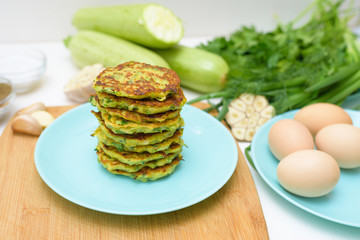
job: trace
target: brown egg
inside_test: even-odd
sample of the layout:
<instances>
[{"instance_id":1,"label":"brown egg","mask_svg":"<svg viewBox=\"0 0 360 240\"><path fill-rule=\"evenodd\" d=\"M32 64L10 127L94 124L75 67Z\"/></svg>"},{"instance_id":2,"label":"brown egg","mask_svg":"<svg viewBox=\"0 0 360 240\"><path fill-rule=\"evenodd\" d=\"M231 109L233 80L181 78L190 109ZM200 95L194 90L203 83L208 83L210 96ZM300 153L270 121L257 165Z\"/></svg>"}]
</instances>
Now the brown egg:
<instances>
[{"instance_id":1,"label":"brown egg","mask_svg":"<svg viewBox=\"0 0 360 240\"><path fill-rule=\"evenodd\" d=\"M352 124L352 120L350 116L346 113L344 109L336 105L328 103L318 103L309 105L299 110L294 117L294 119L302 123L309 129L314 137L318 131L322 128L329 125L337 123L343 123Z\"/></svg>"},{"instance_id":2,"label":"brown egg","mask_svg":"<svg viewBox=\"0 0 360 240\"><path fill-rule=\"evenodd\" d=\"M314 149L314 143L313 138L310 132L304 125L297 121L292 119L282 119L277 122L271 127L269 132L268 139L269 147L274 156L279 160L283 159L287 155L296 151L306 149Z\"/></svg>"},{"instance_id":3,"label":"brown egg","mask_svg":"<svg viewBox=\"0 0 360 240\"><path fill-rule=\"evenodd\" d=\"M338 163L341 168L355 168L360 166L360 129L350 124L345 124L340 123L327 126L321 129L316 136L315 141L317 149L325 152L332 156Z\"/></svg>"},{"instance_id":4,"label":"brown egg","mask_svg":"<svg viewBox=\"0 0 360 240\"><path fill-rule=\"evenodd\" d=\"M335 159L328 154L317 150L300 150L287 156L278 164L277 171L277 176L280 184L288 191L294 194L305 197L318 197L326 194L333 190L340 178L340 169Z\"/></svg>"}]
</instances>

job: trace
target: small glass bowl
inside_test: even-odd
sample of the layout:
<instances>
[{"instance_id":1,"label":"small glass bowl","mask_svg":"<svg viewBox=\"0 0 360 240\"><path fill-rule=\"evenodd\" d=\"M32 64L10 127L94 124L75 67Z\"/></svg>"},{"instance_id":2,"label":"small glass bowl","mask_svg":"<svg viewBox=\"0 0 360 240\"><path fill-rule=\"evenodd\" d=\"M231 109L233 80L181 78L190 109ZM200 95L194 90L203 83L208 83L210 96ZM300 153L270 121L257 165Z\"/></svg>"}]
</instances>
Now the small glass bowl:
<instances>
[{"instance_id":1,"label":"small glass bowl","mask_svg":"<svg viewBox=\"0 0 360 240\"><path fill-rule=\"evenodd\" d=\"M7 47L0 49L0 75L10 80L13 84L16 92L20 93L29 91L40 79L46 68L46 56L40 51L36 49L24 47Z\"/></svg>"},{"instance_id":2,"label":"small glass bowl","mask_svg":"<svg viewBox=\"0 0 360 240\"><path fill-rule=\"evenodd\" d=\"M11 81L1 76L0 77L0 87L2 87L2 84L5 84L11 87L11 91L4 99L0 99L0 118L1 118L9 111L11 104L14 100L16 96L15 90L14 86Z\"/></svg>"}]
</instances>

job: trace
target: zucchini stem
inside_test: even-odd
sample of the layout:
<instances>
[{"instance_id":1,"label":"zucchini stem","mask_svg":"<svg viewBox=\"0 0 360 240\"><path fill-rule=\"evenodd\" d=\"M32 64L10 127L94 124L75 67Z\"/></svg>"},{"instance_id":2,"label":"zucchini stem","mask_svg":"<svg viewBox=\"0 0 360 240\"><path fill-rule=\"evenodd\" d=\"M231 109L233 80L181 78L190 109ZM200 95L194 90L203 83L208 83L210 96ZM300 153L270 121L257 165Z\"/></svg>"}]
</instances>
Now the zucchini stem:
<instances>
[{"instance_id":1,"label":"zucchini stem","mask_svg":"<svg viewBox=\"0 0 360 240\"><path fill-rule=\"evenodd\" d=\"M63 39L63 42L66 47L69 48L69 45L72 38L72 36L68 36L67 38Z\"/></svg>"}]
</instances>

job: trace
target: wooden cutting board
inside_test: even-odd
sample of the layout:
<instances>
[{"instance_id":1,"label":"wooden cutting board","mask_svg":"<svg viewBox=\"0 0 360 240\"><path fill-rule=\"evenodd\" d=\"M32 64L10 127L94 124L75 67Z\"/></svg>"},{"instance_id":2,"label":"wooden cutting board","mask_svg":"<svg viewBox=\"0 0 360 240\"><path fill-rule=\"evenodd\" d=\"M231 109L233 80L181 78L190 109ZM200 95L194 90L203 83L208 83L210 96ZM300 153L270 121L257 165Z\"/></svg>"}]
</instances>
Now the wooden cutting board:
<instances>
[{"instance_id":1,"label":"wooden cutting board","mask_svg":"<svg viewBox=\"0 0 360 240\"><path fill-rule=\"evenodd\" d=\"M34 161L34 153L37 137L15 133L11 129L9 124L4 131L0 139L0 239L32 239L36 240L47 239L252 239L269 239L267 229L262 210L253 180L244 158L240 150L237 168L227 184L206 200L181 210L163 214L144 216L128 216L108 214L88 209L75 204L63 198L47 186L40 177L36 169ZM65 106L63 107L49 107L48 111L55 116L60 115L74 106Z\"/></svg>"}]
</instances>

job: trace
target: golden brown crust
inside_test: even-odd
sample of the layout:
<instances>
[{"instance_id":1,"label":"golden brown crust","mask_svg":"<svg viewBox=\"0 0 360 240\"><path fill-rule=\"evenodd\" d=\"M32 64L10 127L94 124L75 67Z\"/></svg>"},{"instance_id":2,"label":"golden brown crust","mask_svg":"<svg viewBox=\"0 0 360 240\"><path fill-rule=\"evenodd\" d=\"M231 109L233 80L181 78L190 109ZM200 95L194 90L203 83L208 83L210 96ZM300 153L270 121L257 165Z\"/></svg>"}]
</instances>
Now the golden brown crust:
<instances>
[{"instance_id":1,"label":"golden brown crust","mask_svg":"<svg viewBox=\"0 0 360 240\"><path fill-rule=\"evenodd\" d=\"M99 142L97 146L97 150L101 150L114 159L121 162L126 163L130 165L143 164L150 161L156 160L167 157L170 155L181 153L182 147L180 144L176 143L171 144L167 150L161 151L153 153L145 152L140 153L123 151L119 151L115 148L110 146L104 145L103 143Z\"/></svg>"},{"instance_id":2,"label":"golden brown crust","mask_svg":"<svg viewBox=\"0 0 360 240\"><path fill-rule=\"evenodd\" d=\"M172 95L167 97L164 101L159 101L148 99L133 99L124 97L120 97L106 93L102 92L97 92L99 102L103 107L110 108L115 108L128 110L137 112L143 114L153 114L162 113L168 111L176 110L180 109L184 106L186 102L186 98L181 88L179 88L176 93Z\"/></svg>"},{"instance_id":3,"label":"golden brown crust","mask_svg":"<svg viewBox=\"0 0 360 240\"><path fill-rule=\"evenodd\" d=\"M144 145L155 144L160 142L172 136L173 136L177 129L173 131L165 131L157 133L147 133L125 134L116 134L106 127L104 121L101 116L100 112L91 111L98 120L100 125L101 130L110 138L122 144L129 146L135 146ZM179 129L184 126L185 125L181 125Z\"/></svg>"},{"instance_id":4,"label":"golden brown crust","mask_svg":"<svg viewBox=\"0 0 360 240\"><path fill-rule=\"evenodd\" d=\"M151 161L146 162L142 164L135 164L131 165L117 160L108 155L104 152L102 150L98 150L97 153L98 157L98 161L107 169L110 171L115 170L120 170L128 172L136 172L145 167L149 167L153 169L157 167L163 166L170 163L178 156L179 156L179 153L170 154L167 156L163 158Z\"/></svg>"},{"instance_id":5,"label":"golden brown crust","mask_svg":"<svg viewBox=\"0 0 360 240\"><path fill-rule=\"evenodd\" d=\"M177 92L180 85L180 80L176 72L170 69L166 68L143 63L135 62L134 61L121 64L113 68L107 68L97 76L94 85L95 90L99 92L106 92L117 96L138 99L150 98L151 99L157 99L161 101L165 100L167 96Z\"/></svg>"},{"instance_id":6,"label":"golden brown crust","mask_svg":"<svg viewBox=\"0 0 360 240\"><path fill-rule=\"evenodd\" d=\"M138 123L157 122L163 122L169 119L175 118L175 117L179 116L181 110L180 109L176 110L172 110L160 113L152 114L144 114L133 111L125 110L126 109L111 108L107 108L103 107L100 103L97 95L92 95L90 99L90 102L102 112L105 112L112 116L125 119L131 121Z\"/></svg>"},{"instance_id":7,"label":"golden brown crust","mask_svg":"<svg viewBox=\"0 0 360 240\"><path fill-rule=\"evenodd\" d=\"M115 141L107 136L101 129L99 126L95 131L93 135L97 137L99 141L100 142L101 142L105 145L113 147L120 151L137 152L142 153L140 152L145 152L154 153L160 151L164 151L164 150L169 148L171 144L175 144L173 143L180 144L182 147L184 143L181 137L183 133L183 129L178 129L174 134L174 135L166 139L161 142L154 144L135 146L127 146Z\"/></svg>"},{"instance_id":8,"label":"golden brown crust","mask_svg":"<svg viewBox=\"0 0 360 240\"><path fill-rule=\"evenodd\" d=\"M180 163L181 158L182 157L178 156L170 163L153 169L149 167L145 167L136 172L130 173L125 171L119 170L111 170L110 172L114 174L118 174L127 176L135 179L141 181L156 180L171 174L175 170L176 166Z\"/></svg>"}]
</instances>

